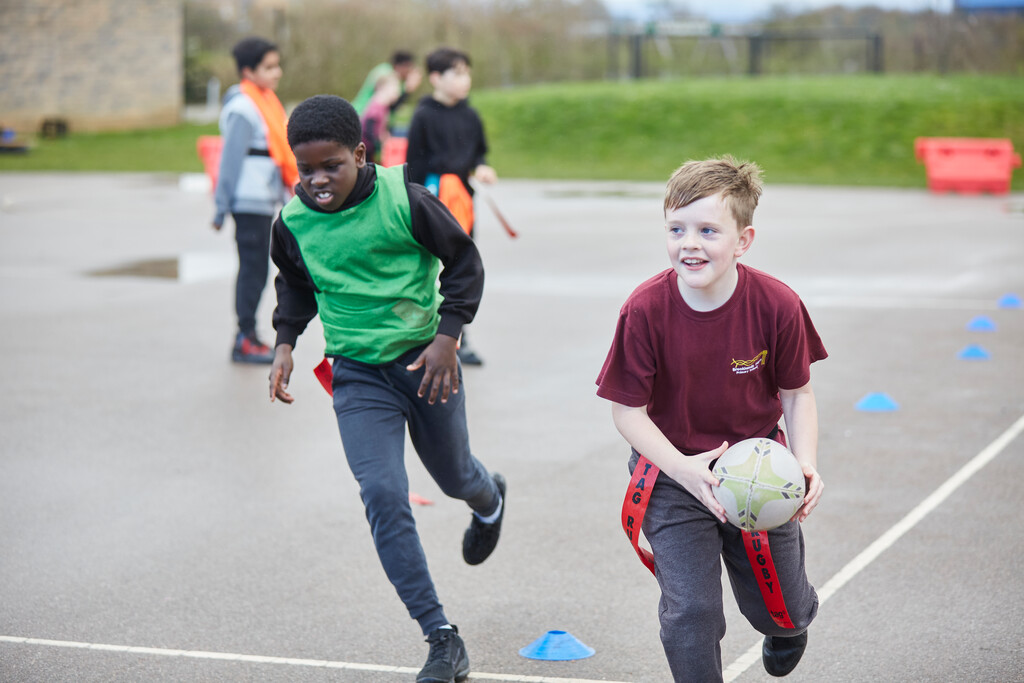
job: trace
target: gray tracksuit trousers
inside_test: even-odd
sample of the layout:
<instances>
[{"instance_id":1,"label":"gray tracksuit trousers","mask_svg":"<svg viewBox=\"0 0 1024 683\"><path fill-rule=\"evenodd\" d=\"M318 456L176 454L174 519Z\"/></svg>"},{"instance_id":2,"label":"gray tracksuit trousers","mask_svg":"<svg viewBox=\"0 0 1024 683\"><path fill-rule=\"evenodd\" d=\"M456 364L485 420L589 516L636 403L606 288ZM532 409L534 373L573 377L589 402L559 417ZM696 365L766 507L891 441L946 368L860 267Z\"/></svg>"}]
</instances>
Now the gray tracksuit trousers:
<instances>
[{"instance_id":1,"label":"gray tracksuit trousers","mask_svg":"<svg viewBox=\"0 0 1024 683\"><path fill-rule=\"evenodd\" d=\"M423 350L417 347L387 365L369 365L345 358L333 359L333 393L335 410L346 457L358 484L381 565L413 618L417 621L425 635L448 622L435 590L410 506L408 481L404 456L406 429L421 461L445 495L465 501L471 509L485 516L497 510L501 494L487 469L471 454L465 414L465 386L460 380L460 391L444 403L427 404L427 399L416 396L425 369L409 372L406 368Z\"/></svg>"},{"instance_id":2,"label":"gray tracksuit trousers","mask_svg":"<svg viewBox=\"0 0 1024 683\"><path fill-rule=\"evenodd\" d=\"M793 636L804 632L817 613L818 598L805 573L803 536L798 522L790 522L768 533L771 552L785 604L794 628L782 628L774 622L766 607L746 553L740 530L732 525L720 523L704 505L668 476L660 472L653 489L642 526L654 553L655 573L661 589L659 612L663 647L676 682L710 683L723 680L720 642L726 631L720 565L724 561L735 598L742 613L758 632L774 636ZM632 471L638 458L635 452L629 464Z\"/></svg>"}]
</instances>

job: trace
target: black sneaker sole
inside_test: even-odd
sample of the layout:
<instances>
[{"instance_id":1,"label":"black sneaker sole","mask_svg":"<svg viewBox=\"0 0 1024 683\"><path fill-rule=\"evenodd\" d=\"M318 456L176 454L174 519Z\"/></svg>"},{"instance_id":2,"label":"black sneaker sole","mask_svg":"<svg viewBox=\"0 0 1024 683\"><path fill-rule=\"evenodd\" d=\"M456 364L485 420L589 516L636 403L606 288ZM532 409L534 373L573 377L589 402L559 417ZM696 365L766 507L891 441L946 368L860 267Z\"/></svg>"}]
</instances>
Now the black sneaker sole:
<instances>
[{"instance_id":1,"label":"black sneaker sole","mask_svg":"<svg viewBox=\"0 0 1024 683\"><path fill-rule=\"evenodd\" d=\"M263 356L255 356L238 353L233 352L231 359L233 362L243 364L254 364L269 365L273 363L273 357Z\"/></svg>"}]
</instances>

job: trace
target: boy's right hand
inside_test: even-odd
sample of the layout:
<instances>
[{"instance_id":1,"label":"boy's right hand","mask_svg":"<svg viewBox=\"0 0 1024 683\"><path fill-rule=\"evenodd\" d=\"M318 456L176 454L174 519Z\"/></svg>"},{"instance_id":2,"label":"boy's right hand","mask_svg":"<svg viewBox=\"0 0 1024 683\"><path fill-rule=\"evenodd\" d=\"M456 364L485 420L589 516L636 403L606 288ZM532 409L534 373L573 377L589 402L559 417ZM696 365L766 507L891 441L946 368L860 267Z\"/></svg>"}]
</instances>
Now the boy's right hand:
<instances>
[{"instance_id":1,"label":"boy's right hand","mask_svg":"<svg viewBox=\"0 0 1024 683\"><path fill-rule=\"evenodd\" d=\"M724 442L718 448L699 454L674 459L672 471L666 473L680 485L700 501L723 523L727 522L724 508L715 497L711 489L720 485L719 481L714 475L710 468L712 462L722 456L729 446L728 442Z\"/></svg>"},{"instance_id":2,"label":"boy's right hand","mask_svg":"<svg viewBox=\"0 0 1024 683\"><path fill-rule=\"evenodd\" d=\"M728 442L710 451L694 455L685 455L673 445L649 417L646 406L632 407L612 401L612 416L616 427L629 444L639 453L643 453L648 459L660 468L661 472L676 482L700 501L723 523L727 521L724 508L713 495L712 487L721 485L710 469L711 462L720 457L728 447Z\"/></svg>"},{"instance_id":3,"label":"boy's right hand","mask_svg":"<svg viewBox=\"0 0 1024 683\"><path fill-rule=\"evenodd\" d=\"M294 399L286 390L293 370L292 346L288 344L281 344L276 347L274 360L270 372L270 399L272 403L276 398L287 404L293 403Z\"/></svg>"}]
</instances>

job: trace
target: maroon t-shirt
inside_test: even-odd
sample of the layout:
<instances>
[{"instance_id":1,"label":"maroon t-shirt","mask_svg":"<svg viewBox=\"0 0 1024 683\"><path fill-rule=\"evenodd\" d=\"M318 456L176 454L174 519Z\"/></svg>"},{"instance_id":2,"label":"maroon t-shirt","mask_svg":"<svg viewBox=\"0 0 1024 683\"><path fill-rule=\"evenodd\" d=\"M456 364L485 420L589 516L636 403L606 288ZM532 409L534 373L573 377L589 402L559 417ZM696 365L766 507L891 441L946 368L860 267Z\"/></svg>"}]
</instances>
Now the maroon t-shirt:
<instances>
[{"instance_id":1,"label":"maroon t-shirt","mask_svg":"<svg viewBox=\"0 0 1024 683\"><path fill-rule=\"evenodd\" d=\"M810 364L828 356L805 308L795 291L764 272L739 264L737 290L723 306L708 312L693 311L684 301L678 289L676 273L670 268L640 285L622 306L613 343L597 380L599 397L631 407L647 406L650 418L678 450L691 454L711 450L727 440L731 445L742 439L769 435L783 415L778 389L796 389L810 382Z\"/></svg>"}]
</instances>

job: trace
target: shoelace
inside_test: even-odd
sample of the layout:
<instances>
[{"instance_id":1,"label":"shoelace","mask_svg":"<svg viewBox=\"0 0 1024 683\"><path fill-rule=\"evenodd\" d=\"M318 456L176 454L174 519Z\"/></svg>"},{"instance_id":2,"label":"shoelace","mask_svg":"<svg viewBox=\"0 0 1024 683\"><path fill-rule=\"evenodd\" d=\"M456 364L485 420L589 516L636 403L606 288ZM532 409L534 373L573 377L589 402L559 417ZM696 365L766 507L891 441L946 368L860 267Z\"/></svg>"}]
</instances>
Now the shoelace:
<instances>
[{"instance_id":1,"label":"shoelace","mask_svg":"<svg viewBox=\"0 0 1024 683\"><path fill-rule=\"evenodd\" d=\"M451 640L454 632L447 629L441 629L438 633L428 636L427 641L430 645L430 649L425 666L429 666L433 662L440 660L446 660L450 650L446 647L447 641Z\"/></svg>"}]
</instances>

